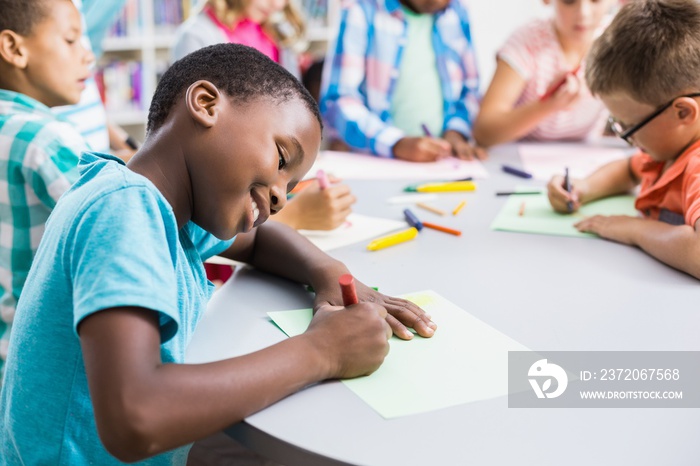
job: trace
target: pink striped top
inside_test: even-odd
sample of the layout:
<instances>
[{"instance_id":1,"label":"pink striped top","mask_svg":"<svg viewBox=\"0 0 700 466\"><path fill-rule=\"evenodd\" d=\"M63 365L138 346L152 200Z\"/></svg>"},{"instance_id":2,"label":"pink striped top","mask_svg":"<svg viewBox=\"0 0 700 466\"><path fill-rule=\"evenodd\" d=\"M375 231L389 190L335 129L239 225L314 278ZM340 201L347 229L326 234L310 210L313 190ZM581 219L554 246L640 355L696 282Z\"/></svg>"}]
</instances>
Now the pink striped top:
<instances>
[{"instance_id":1,"label":"pink striped top","mask_svg":"<svg viewBox=\"0 0 700 466\"><path fill-rule=\"evenodd\" d=\"M538 19L523 26L514 32L499 51L497 56L513 68L526 82L523 92L516 103L516 107L538 100L545 92L554 79L570 69L557 38L552 19ZM557 112L543 119L524 140L580 140L601 135L603 131L608 114L602 102L591 95L586 86L579 101L569 109ZM585 62L577 74L582 80Z\"/></svg>"}]
</instances>

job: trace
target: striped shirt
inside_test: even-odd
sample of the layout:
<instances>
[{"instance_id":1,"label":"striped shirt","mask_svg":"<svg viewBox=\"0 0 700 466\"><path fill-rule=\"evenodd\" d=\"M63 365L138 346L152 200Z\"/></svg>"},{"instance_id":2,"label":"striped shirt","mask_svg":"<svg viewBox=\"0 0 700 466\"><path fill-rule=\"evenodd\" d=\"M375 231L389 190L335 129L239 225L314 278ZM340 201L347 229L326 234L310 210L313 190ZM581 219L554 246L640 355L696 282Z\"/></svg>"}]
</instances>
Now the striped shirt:
<instances>
[{"instance_id":1,"label":"striped shirt","mask_svg":"<svg viewBox=\"0 0 700 466\"><path fill-rule=\"evenodd\" d=\"M570 70L557 37L552 19L538 19L523 26L514 32L499 51L497 56L511 67L527 83L515 106L519 107L528 103L536 101L543 95L554 80ZM551 114L540 122L524 139L529 140L582 140L589 137L602 135L607 117L607 111L600 100L592 96L585 84L582 76L585 63L583 62L578 75L584 85L580 99L570 108Z\"/></svg>"},{"instance_id":2,"label":"striped shirt","mask_svg":"<svg viewBox=\"0 0 700 466\"><path fill-rule=\"evenodd\" d=\"M400 68L400 62L407 39L407 22L399 0L344 0L337 39L329 49L324 73L321 109L327 121L351 147L360 151L366 151L384 157L391 157L394 144L406 134L393 125L391 118L391 104ZM434 14L435 20L431 38L442 89L444 116L442 131L455 130L467 137L471 136L472 121L478 111L478 77L465 0L454 0L443 10Z\"/></svg>"},{"instance_id":3,"label":"striped shirt","mask_svg":"<svg viewBox=\"0 0 700 466\"><path fill-rule=\"evenodd\" d=\"M80 152L87 149L84 140L71 124L57 119L48 107L25 95L0 89L0 292L0 369L4 363L9 336L17 302L25 282L31 263L44 231L44 225L57 200L77 178L77 165Z\"/></svg>"}]
</instances>

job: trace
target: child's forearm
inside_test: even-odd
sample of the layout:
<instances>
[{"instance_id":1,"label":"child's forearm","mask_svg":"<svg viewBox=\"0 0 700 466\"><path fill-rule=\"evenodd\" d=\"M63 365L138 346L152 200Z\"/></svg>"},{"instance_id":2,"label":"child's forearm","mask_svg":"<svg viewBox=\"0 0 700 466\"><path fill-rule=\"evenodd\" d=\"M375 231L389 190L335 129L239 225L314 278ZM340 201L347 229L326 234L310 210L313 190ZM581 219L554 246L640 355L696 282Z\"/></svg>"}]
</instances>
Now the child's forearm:
<instances>
[{"instance_id":1,"label":"child's forearm","mask_svg":"<svg viewBox=\"0 0 700 466\"><path fill-rule=\"evenodd\" d=\"M125 308L102 311L86 319L80 327L81 340L96 422L101 439L108 451L123 461L138 461L215 433L309 384L338 375L332 357L328 355L322 339L306 335L290 339L260 351L232 359L206 364L162 364L159 355L160 336L157 324L157 314L152 311Z\"/></svg>"},{"instance_id":2,"label":"child's forearm","mask_svg":"<svg viewBox=\"0 0 700 466\"><path fill-rule=\"evenodd\" d=\"M581 190L581 203L585 204L594 200L606 197L630 192L638 183L632 179L629 167L629 159L624 159L611 162L600 168L584 180L584 185Z\"/></svg>"},{"instance_id":3,"label":"child's forearm","mask_svg":"<svg viewBox=\"0 0 700 466\"><path fill-rule=\"evenodd\" d=\"M688 225L671 225L658 221L644 221L639 228L635 228L633 234L634 243L643 250L660 261L700 279L700 231L700 221L697 222L695 228Z\"/></svg>"},{"instance_id":4,"label":"child's forearm","mask_svg":"<svg viewBox=\"0 0 700 466\"><path fill-rule=\"evenodd\" d=\"M239 236L228 251L225 251L222 255L231 259L249 263L259 269L300 283L311 284L316 290L321 290L326 283L335 281L337 287L337 277L349 271L344 265L320 250L307 239L286 225L276 222L267 222L248 234Z\"/></svg>"},{"instance_id":5,"label":"child's forearm","mask_svg":"<svg viewBox=\"0 0 700 466\"><path fill-rule=\"evenodd\" d=\"M474 125L473 134L479 145L487 147L520 139L528 134L547 116L553 112L548 107L548 103L536 101L522 106L505 111L487 109L485 112L483 108Z\"/></svg>"}]
</instances>

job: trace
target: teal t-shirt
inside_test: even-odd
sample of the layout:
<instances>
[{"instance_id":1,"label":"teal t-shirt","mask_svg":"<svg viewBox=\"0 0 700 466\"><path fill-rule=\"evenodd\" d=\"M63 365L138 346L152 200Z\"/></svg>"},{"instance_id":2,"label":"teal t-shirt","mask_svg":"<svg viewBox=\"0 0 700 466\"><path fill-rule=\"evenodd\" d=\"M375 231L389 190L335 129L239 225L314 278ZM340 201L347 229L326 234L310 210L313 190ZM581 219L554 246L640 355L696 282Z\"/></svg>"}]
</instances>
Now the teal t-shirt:
<instances>
[{"instance_id":1,"label":"teal t-shirt","mask_svg":"<svg viewBox=\"0 0 700 466\"><path fill-rule=\"evenodd\" d=\"M390 110L393 124L409 136L423 136L422 124L426 125L434 136L440 136L443 128L444 112L444 102L440 77L438 73L436 57L432 41L432 32L434 25L434 15L428 14L417 14L403 6L403 11L407 22L406 43L401 54L399 73L392 96Z\"/></svg>"},{"instance_id":2,"label":"teal t-shirt","mask_svg":"<svg viewBox=\"0 0 700 466\"><path fill-rule=\"evenodd\" d=\"M119 159L103 154L84 153L79 166L81 176L75 185L62 197L50 217L18 305L0 401L0 456L3 464L101 465L122 464L105 450L97 434L77 328L83 318L105 309L124 306L136 306L159 312L162 360L166 363L182 363L186 347L205 308L213 288L206 278L202 261L228 248L234 240L220 241L191 222L178 230L176 219L168 202L150 181L128 169ZM157 465L185 464L189 446L156 456L140 464Z\"/></svg>"}]
</instances>

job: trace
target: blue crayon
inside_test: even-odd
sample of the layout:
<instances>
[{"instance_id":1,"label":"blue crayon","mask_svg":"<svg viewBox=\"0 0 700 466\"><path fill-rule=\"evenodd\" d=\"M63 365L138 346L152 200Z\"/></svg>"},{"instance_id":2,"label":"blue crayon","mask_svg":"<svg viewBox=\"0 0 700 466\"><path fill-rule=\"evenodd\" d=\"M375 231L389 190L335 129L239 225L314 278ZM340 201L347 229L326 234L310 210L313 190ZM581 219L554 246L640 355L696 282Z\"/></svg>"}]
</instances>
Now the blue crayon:
<instances>
[{"instance_id":1,"label":"blue crayon","mask_svg":"<svg viewBox=\"0 0 700 466\"><path fill-rule=\"evenodd\" d=\"M532 178L532 174L526 172L516 168L506 165L502 165L502 168L504 172L508 173L524 178Z\"/></svg>"},{"instance_id":2,"label":"blue crayon","mask_svg":"<svg viewBox=\"0 0 700 466\"><path fill-rule=\"evenodd\" d=\"M406 220L409 225L415 228L419 231L422 230L423 226L422 222L417 218L417 217L410 209L406 208L403 212Z\"/></svg>"}]
</instances>

